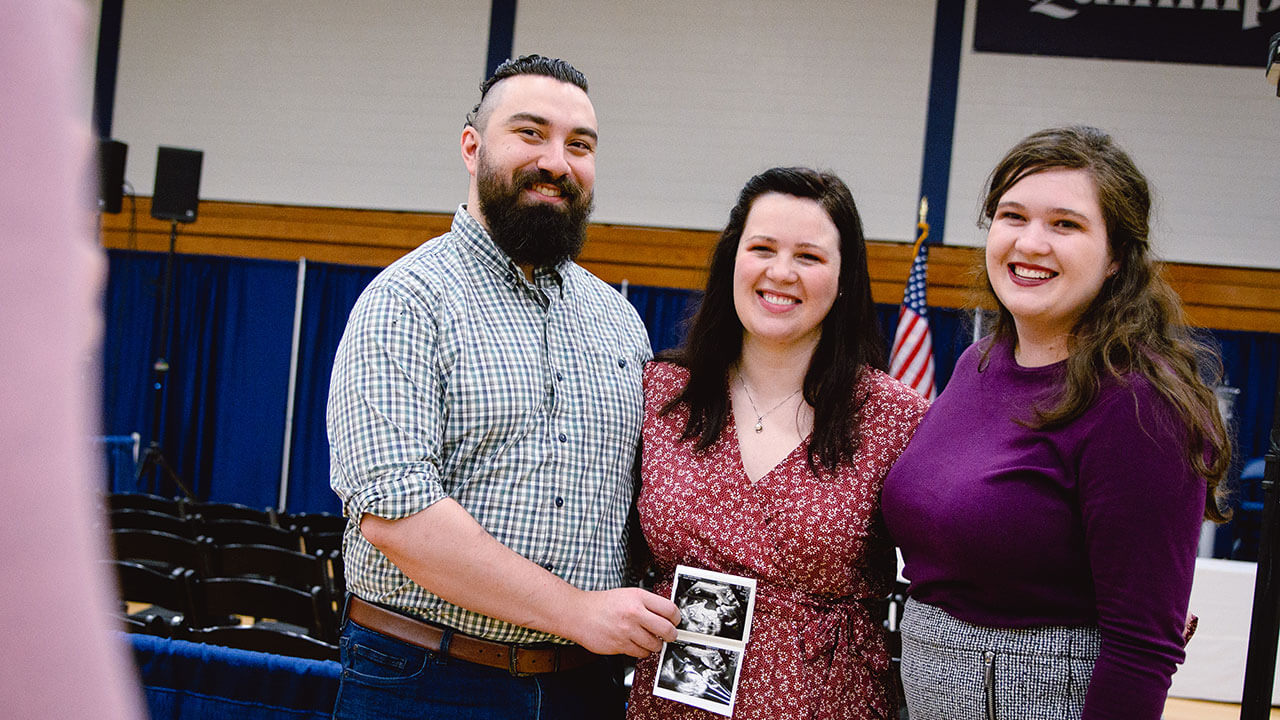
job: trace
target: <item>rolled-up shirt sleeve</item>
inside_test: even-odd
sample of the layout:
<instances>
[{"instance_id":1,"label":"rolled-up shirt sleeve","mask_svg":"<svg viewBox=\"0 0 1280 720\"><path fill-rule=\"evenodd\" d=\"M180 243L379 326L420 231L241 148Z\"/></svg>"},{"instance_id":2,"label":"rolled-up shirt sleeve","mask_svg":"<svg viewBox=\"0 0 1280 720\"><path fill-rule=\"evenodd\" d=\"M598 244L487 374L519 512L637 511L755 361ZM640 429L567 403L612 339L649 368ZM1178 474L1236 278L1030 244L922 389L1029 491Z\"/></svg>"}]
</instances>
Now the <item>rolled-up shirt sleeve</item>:
<instances>
[{"instance_id":1,"label":"rolled-up shirt sleeve","mask_svg":"<svg viewBox=\"0 0 1280 720\"><path fill-rule=\"evenodd\" d=\"M440 473L441 441L445 412L443 375L440 370L437 327L426 303L394 286L387 284L370 287L356 302L335 358L326 417L331 451L331 485L341 499L346 516L357 521L365 512L393 520L415 514L446 496Z\"/></svg>"}]
</instances>

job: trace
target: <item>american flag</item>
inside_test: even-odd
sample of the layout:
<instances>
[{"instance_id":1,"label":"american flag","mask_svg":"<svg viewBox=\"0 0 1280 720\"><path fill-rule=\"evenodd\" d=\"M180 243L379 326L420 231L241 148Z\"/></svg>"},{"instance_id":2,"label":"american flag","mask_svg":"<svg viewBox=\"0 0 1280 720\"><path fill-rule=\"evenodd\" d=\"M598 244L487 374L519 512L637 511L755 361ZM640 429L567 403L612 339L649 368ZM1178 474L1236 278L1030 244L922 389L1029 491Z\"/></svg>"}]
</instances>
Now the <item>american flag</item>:
<instances>
[{"instance_id":1,"label":"american flag","mask_svg":"<svg viewBox=\"0 0 1280 720\"><path fill-rule=\"evenodd\" d=\"M928 226L924 221L926 204L922 199L920 228L922 232L906 286L890 358L890 374L931 401L936 398L935 368L930 327L928 323L926 294L928 245L923 242L928 233Z\"/></svg>"}]
</instances>

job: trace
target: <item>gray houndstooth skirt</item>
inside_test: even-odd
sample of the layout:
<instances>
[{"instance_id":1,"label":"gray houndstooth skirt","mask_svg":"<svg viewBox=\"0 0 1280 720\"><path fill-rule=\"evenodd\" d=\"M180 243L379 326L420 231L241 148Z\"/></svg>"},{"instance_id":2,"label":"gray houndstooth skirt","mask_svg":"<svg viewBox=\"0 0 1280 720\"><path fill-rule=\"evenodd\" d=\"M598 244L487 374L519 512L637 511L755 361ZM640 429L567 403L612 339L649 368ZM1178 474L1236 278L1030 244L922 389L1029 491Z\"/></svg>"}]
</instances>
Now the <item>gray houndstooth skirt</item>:
<instances>
[{"instance_id":1,"label":"gray houndstooth skirt","mask_svg":"<svg viewBox=\"0 0 1280 720\"><path fill-rule=\"evenodd\" d=\"M901 625L902 648L901 675L910 720L1079 720L1100 646L1098 628L1052 626L1017 629L987 628L966 623L938 608L908 598Z\"/></svg>"}]
</instances>

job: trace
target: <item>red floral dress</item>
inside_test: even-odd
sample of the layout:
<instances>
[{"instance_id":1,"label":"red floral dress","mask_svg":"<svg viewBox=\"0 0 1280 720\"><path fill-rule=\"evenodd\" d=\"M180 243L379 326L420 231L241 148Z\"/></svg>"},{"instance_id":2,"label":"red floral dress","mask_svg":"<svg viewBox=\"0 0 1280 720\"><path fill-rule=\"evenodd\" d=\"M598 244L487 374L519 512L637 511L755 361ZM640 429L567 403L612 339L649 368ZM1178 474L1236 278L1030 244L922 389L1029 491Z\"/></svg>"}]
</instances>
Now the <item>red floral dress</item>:
<instances>
[{"instance_id":1,"label":"red floral dress","mask_svg":"<svg viewBox=\"0 0 1280 720\"><path fill-rule=\"evenodd\" d=\"M674 566L681 564L757 579L755 613L741 673L733 718L767 720L825 720L896 717L896 704L890 697L891 668L882 628L863 603L887 597L895 569L893 550L884 533L878 502L884 477L906 445L927 407L927 401L878 370L862 371L854 392L864 397L858 454L852 463L814 476L807 464L808 438L756 483L749 480L742 465L735 424L731 414L720 438L703 453L694 453L691 442L678 441L688 413L680 409L664 417L657 412L684 387L688 371L668 363L653 362L646 366L640 522L659 569L658 593L669 597ZM711 720L722 716L653 695L657 655L638 661L627 712L628 720L682 718Z\"/></svg>"}]
</instances>

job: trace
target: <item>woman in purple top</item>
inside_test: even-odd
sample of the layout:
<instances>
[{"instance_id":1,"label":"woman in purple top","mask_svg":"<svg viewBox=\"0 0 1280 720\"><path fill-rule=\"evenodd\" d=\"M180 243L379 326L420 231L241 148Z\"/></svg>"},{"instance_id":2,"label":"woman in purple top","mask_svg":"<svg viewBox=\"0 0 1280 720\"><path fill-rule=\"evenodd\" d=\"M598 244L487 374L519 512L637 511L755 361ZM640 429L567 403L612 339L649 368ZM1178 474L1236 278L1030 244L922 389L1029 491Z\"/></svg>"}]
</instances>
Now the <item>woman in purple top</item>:
<instances>
[{"instance_id":1,"label":"woman in purple top","mask_svg":"<svg viewBox=\"0 0 1280 720\"><path fill-rule=\"evenodd\" d=\"M1184 657L1184 630L1201 518L1223 521L1216 493L1231 454L1212 390L1200 379L1201 362L1211 356L1186 326L1178 297L1159 275L1147 241L1150 194L1144 177L1108 135L1091 127L1064 127L1034 133L1014 147L991 174L984 206L986 281L998 310L993 334L968 349L883 486L883 511L889 530L902 551L911 595L903 618L902 676L910 718L1160 718L1174 668Z\"/></svg>"}]
</instances>

